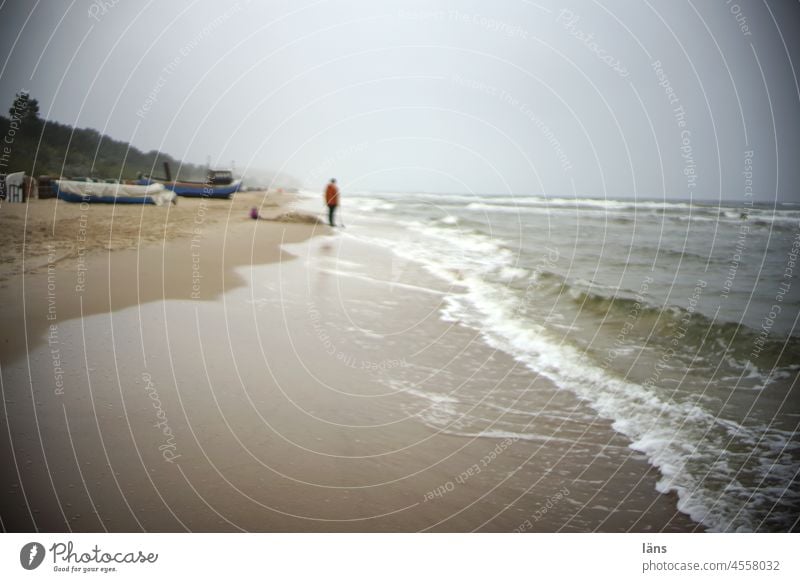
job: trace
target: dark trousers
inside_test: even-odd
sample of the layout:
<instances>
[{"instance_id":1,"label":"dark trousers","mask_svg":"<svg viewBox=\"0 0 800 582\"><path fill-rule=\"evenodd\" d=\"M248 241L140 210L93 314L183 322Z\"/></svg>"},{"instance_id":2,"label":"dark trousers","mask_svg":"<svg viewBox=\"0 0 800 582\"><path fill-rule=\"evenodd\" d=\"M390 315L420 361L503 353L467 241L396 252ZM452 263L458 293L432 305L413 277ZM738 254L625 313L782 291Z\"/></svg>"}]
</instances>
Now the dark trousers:
<instances>
[{"instance_id":1,"label":"dark trousers","mask_svg":"<svg viewBox=\"0 0 800 582\"><path fill-rule=\"evenodd\" d=\"M335 227L334 219L334 215L337 208L337 205L330 205L328 206L329 210L329 223L331 227Z\"/></svg>"}]
</instances>

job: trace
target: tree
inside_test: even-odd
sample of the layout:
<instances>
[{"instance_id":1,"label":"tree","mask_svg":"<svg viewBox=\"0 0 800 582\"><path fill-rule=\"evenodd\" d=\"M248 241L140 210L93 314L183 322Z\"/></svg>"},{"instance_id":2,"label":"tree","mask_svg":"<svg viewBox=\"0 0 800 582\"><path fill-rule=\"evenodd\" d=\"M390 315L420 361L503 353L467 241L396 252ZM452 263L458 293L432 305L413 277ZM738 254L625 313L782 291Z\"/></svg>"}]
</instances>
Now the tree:
<instances>
[{"instance_id":1,"label":"tree","mask_svg":"<svg viewBox=\"0 0 800 582\"><path fill-rule=\"evenodd\" d=\"M137 173L157 173L164 161L168 161L175 171L180 167L180 175L172 177L185 180L202 180L206 174L200 165L182 164L174 158L157 150L144 153L127 143L110 138L91 128L80 129L54 121L46 121L39 117L39 103L25 91L17 92L7 118L0 114L0 143L3 135L13 135L14 141L10 154L4 154L0 171L23 170L32 175L75 176L95 176L101 178L117 178L130 179L136 177Z\"/></svg>"},{"instance_id":2,"label":"tree","mask_svg":"<svg viewBox=\"0 0 800 582\"><path fill-rule=\"evenodd\" d=\"M27 92L22 91L17 93L9 112L11 119L18 119L24 123L26 121L37 121L39 118L39 107L37 99L31 99Z\"/></svg>"}]
</instances>

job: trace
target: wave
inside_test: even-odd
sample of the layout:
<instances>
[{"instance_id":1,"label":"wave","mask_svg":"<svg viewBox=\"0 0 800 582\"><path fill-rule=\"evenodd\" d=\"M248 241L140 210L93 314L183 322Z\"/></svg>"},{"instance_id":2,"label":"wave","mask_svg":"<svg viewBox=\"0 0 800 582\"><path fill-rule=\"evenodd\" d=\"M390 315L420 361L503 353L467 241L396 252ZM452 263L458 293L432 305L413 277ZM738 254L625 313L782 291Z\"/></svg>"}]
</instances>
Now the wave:
<instances>
[{"instance_id":1,"label":"wave","mask_svg":"<svg viewBox=\"0 0 800 582\"><path fill-rule=\"evenodd\" d=\"M665 246L659 247L655 247L643 245L639 248L643 250L645 255L652 253L652 257L667 257L671 259L683 261L687 260L699 262L703 264L710 263L726 264L730 261L726 258L722 259L717 257L696 253L689 250L681 249L673 249Z\"/></svg>"},{"instance_id":2,"label":"wave","mask_svg":"<svg viewBox=\"0 0 800 582\"><path fill-rule=\"evenodd\" d=\"M375 197L406 201L421 200L449 204L471 203L475 202L496 205L567 207L592 207L610 209L638 210L647 209L662 212L683 212L690 211L702 213L723 214L729 213L734 218L739 218L742 213L772 215L782 215L800 217L800 211L795 210L800 204L782 203L771 206L767 204L752 206L740 206L711 201L683 201L628 199L576 197L572 198L525 195L493 194L476 193L472 194L393 193Z\"/></svg>"},{"instance_id":3,"label":"wave","mask_svg":"<svg viewBox=\"0 0 800 582\"><path fill-rule=\"evenodd\" d=\"M634 311L639 313L638 324L647 331L647 338L670 338L680 335L682 348L689 353L713 360L731 357L740 362L747 362L752 360L753 364L769 369L788 364L787 360L800 352L800 336L761 338L761 331L750 327L743 323L715 320L697 311L692 312L680 306L664 306L640 301L633 291L607 289L605 293L592 291L586 283L580 282L570 283L563 281L561 288L580 309L605 318L609 323L621 321ZM592 285L591 289L597 289L597 285Z\"/></svg>"},{"instance_id":4,"label":"wave","mask_svg":"<svg viewBox=\"0 0 800 582\"><path fill-rule=\"evenodd\" d=\"M678 201L579 197L571 198L528 195L465 193L442 194L438 193L373 193L351 194L354 198L386 201L394 203L400 200L407 204L416 202L446 206L460 206L475 210L496 211L500 212L534 210L577 210L586 211L593 210L605 213L618 212L621 216L634 213L643 217L673 216L683 220L704 220L739 221L744 219L767 224L780 223L784 225L800 225L800 204L785 202L772 205L738 206L712 201Z\"/></svg>"},{"instance_id":5,"label":"wave","mask_svg":"<svg viewBox=\"0 0 800 582\"><path fill-rule=\"evenodd\" d=\"M467 294L448 297L443 319L457 322L480 331L485 340L491 347L505 351L532 370L584 400L602 416L611 420L613 428L628 437L634 450L641 451L662 474L657 487L662 492L676 491L679 499L678 507L696 521L715 531L755 531L764 523L777 529L789 527L784 521L800 498L800 493L787 494L776 499L763 493L763 487L770 483L788 484L799 467L796 460L800 447L791 436L761 425L748 427L729 420L725 420L691 402L679 402L656 389L618 378L596 365L577 348L548 336L545 329L520 320L515 315L515 309L492 285L474 277L469 281ZM748 463L751 458L769 460L767 465Z\"/></svg>"},{"instance_id":6,"label":"wave","mask_svg":"<svg viewBox=\"0 0 800 582\"><path fill-rule=\"evenodd\" d=\"M634 224L639 221L658 222L670 221L682 223L691 222L730 224L745 224L749 226L764 227L792 228L800 226L800 212L792 211L769 212L765 211L750 211L747 215L737 209L733 210L673 204L666 206L654 206L650 204L620 205L606 204L539 205L500 203L484 201L466 203L464 209L471 212L513 214L533 214L547 216L580 216L584 218L596 218L619 224Z\"/></svg>"},{"instance_id":7,"label":"wave","mask_svg":"<svg viewBox=\"0 0 800 582\"><path fill-rule=\"evenodd\" d=\"M631 381L604 367L576 345L552 335L548 328L521 314L519 288L505 282L500 272L519 267L517 256L506 248L503 241L480 233L442 226L416 225L417 239L411 244L389 246L395 253L421 263L431 272L456 283L461 292L446 295L441 318L476 329L490 347L504 351L536 373L587 402L599 415L610 420L614 429L629 438L631 448L641 452L660 471L659 492L677 492L679 509L713 531L784 530L792 526L786 520L797 516L800 492L785 491L776 496L769 492L792 481L799 468L800 446L793 434L784 433L768 425L746 424L721 417L690 398L678 399L673 392ZM683 342L719 361L732 361L731 366L751 366L750 372L758 374L758 360L748 364L756 332L739 324L717 323L701 314L649 303L642 305L640 322L652 331L650 338L671 337L677 329L686 326ZM583 280L568 281L551 268L529 270L523 283L538 281L537 292L564 294L583 309L602 317L625 318L637 296L634 292L611 286L601 287ZM459 431L447 409L451 403L428 420L440 429L445 425ZM767 360L786 347L783 342L769 340L760 355ZM797 338L790 338L792 354L800 352Z\"/></svg>"}]
</instances>

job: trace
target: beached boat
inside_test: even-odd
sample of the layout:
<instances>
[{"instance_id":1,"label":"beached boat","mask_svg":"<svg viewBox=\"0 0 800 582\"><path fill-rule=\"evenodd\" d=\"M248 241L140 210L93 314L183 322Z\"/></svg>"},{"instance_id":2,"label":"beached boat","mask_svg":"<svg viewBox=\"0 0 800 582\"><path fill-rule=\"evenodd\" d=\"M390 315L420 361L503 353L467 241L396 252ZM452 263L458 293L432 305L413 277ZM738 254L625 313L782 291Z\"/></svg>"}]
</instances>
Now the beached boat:
<instances>
[{"instance_id":1,"label":"beached boat","mask_svg":"<svg viewBox=\"0 0 800 582\"><path fill-rule=\"evenodd\" d=\"M210 170L206 181L172 181L169 166L166 162L164 166L167 178L143 178L137 181L138 184L144 185L156 183L161 183L168 189L173 191L176 195L189 197L228 198L239 190L241 186L241 180L234 180L231 170Z\"/></svg>"},{"instance_id":2,"label":"beached boat","mask_svg":"<svg viewBox=\"0 0 800 582\"><path fill-rule=\"evenodd\" d=\"M229 184L223 185L215 184L207 182L190 182L184 181L162 182L153 179L143 178L136 183L144 185L151 184L163 184L164 187L172 191L178 196L193 197L228 198L239 190L241 186L241 180L235 180Z\"/></svg>"},{"instance_id":3,"label":"beached boat","mask_svg":"<svg viewBox=\"0 0 800 582\"><path fill-rule=\"evenodd\" d=\"M99 183L95 182L83 182L67 180L55 180L57 198L70 202L81 202L127 204L147 204L162 205L170 202L174 203L176 194L160 184L140 185Z\"/></svg>"}]
</instances>

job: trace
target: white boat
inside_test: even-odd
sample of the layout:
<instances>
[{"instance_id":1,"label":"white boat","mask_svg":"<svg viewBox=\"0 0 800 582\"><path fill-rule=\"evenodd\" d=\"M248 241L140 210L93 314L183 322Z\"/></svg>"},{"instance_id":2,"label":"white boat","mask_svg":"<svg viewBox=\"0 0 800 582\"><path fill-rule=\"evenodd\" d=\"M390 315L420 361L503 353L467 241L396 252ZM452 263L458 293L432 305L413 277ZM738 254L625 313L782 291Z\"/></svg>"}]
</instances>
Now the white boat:
<instances>
[{"instance_id":1,"label":"white boat","mask_svg":"<svg viewBox=\"0 0 800 582\"><path fill-rule=\"evenodd\" d=\"M56 180L57 198L71 202L89 202L123 204L154 204L159 206L171 202L175 202L176 194L170 190L166 189L163 184L155 183L148 185L114 184L95 182L84 182L65 180Z\"/></svg>"}]
</instances>

